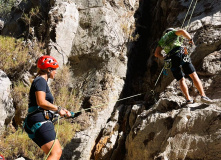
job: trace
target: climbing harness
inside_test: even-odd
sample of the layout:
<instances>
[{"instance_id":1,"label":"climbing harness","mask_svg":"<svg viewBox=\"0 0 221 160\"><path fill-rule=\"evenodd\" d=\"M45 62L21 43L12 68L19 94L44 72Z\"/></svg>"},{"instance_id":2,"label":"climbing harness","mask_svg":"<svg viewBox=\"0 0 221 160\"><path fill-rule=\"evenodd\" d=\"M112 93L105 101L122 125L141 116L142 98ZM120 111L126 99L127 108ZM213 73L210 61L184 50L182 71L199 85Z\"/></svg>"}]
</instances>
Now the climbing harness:
<instances>
[{"instance_id":1,"label":"climbing harness","mask_svg":"<svg viewBox=\"0 0 221 160\"><path fill-rule=\"evenodd\" d=\"M28 129L32 131L32 134L30 134L28 133L29 138L33 139L34 137L35 139L35 132L45 123L50 122L52 121L46 120L48 121L39 122L35 123L31 128L27 125L27 118L26 116L24 124Z\"/></svg>"},{"instance_id":2,"label":"climbing harness","mask_svg":"<svg viewBox=\"0 0 221 160\"><path fill-rule=\"evenodd\" d=\"M165 60L164 61L164 69L169 69L173 66L172 65L171 59L167 59Z\"/></svg>"},{"instance_id":3,"label":"climbing harness","mask_svg":"<svg viewBox=\"0 0 221 160\"><path fill-rule=\"evenodd\" d=\"M185 55L183 59L183 62L190 62L190 56L189 55Z\"/></svg>"},{"instance_id":4,"label":"climbing harness","mask_svg":"<svg viewBox=\"0 0 221 160\"><path fill-rule=\"evenodd\" d=\"M23 130L26 126L32 133L33 134L29 133L28 134L29 138L33 139L34 137L35 139L35 132L44 124L48 122L51 123L51 121L49 119L48 111L44 110L38 106L31 106L33 107L29 107L27 116L26 117L23 124ZM43 112L44 117L47 119L47 120L40 122L35 123L35 124L30 127L28 126L27 122L28 116L38 111Z\"/></svg>"}]
</instances>

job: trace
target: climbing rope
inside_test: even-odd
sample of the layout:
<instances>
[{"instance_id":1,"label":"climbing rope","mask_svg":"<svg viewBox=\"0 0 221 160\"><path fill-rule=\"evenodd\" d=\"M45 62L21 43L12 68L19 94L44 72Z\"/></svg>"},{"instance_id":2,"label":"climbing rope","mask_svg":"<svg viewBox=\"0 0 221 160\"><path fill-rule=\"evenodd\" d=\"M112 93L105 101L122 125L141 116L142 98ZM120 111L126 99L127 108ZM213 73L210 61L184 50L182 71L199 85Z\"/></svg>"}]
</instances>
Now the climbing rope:
<instances>
[{"instance_id":1,"label":"climbing rope","mask_svg":"<svg viewBox=\"0 0 221 160\"><path fill-rule=\"evenodd\" d=\"M56 136L54 141L45 159L46 160L47 160L47 159L51 152L55 144L57 138L59 127L59 115L57 121L58 119L58 123L56 132Z\"/></svg>"},{"instance_id":2,"label":"climbing rope","mask_svg":"<svg viewBox=\"0 0 221 160\"><path fill-rule=\"evenodd\" d=\"M187 16L188 15L193 2L193 0L192 0L190 5L189 6L188 10L183 21L181 28L183 28L183 26L186 20Z\"/></svg>"},{"instance_id":3,"label":"climbing rope","mask_svg":"<svg viewBox=\"0 0 221 160\"><path fill-rule=\"evenodd\" d=\"M186 28L188 30L187 26L188 27L190 23L190 21L192 18L193 13L195 9L196 5L198 1L199 0L196 0L195 4L194 5L193 9L188 22Z\"/></svg>"}]
</instances>

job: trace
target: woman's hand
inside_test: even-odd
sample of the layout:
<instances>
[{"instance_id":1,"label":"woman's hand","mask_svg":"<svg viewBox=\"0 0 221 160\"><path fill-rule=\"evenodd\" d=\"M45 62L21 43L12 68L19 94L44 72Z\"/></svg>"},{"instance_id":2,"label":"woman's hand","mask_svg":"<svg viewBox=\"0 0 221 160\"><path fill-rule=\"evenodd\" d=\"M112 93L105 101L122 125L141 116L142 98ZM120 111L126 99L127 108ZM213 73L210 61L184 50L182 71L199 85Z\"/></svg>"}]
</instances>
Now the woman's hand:
<instances>
[{"instance_id":1,"label":"woman's hand","mask_svg":"<svg viewBox=\"0 0 221 160\"><path fill-rule=\"evenodd\" d=\"M59 112L58 112L60 116L64 116L69 117L71 116L71 113L67 110L62 108Z\"/></svg>"}]
</instances>

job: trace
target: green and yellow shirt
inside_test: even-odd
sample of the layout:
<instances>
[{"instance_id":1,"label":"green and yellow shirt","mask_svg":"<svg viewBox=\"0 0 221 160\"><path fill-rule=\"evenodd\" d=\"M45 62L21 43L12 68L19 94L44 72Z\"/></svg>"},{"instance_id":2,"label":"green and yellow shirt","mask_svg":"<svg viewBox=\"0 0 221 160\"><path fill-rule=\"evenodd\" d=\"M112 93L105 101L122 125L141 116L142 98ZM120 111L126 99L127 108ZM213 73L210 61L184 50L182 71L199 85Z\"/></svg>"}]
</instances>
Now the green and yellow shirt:
<instances>
[{"instance_id":1,"label":"green and yellow shirt","mask_svg":"<svg viewBox=\"0 0 221 160\"><path fill-rule=\"evenodd\" d=\"M177 47L180 47L182 44L179 39L179 37L174 33L177 31L171 31L167 33L166 33L160 40L158 43L160 47L162 47L166 53L167 54L173 49Z\"/></svg>"}]
</instances>

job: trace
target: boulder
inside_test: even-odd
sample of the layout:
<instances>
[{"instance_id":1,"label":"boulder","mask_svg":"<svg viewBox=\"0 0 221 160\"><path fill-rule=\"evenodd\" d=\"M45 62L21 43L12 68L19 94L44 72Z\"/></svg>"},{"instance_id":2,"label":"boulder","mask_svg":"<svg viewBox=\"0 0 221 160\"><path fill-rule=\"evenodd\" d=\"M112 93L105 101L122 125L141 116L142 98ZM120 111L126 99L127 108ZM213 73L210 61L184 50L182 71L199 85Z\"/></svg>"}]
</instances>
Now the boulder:
<instances>
[{"instance_id":1,"label":"boulder","mask_svg":"<svg viewBox=\"0 0 221 160\"><path fill-rule=\"evenodd\" d=\"M0 116L0 132L4 131L6 125L8 125L11 121L14 115L15 111L14 107L13 106L13 101L10 92L11 82L5 73L1 70L0 71L0 111L1 109Z\"/></svg>"}]
</instances>

